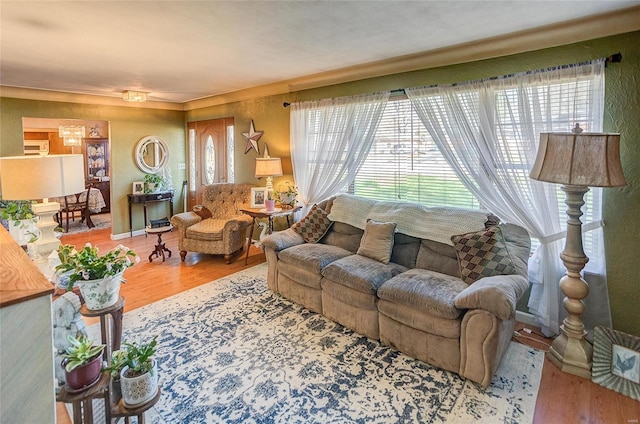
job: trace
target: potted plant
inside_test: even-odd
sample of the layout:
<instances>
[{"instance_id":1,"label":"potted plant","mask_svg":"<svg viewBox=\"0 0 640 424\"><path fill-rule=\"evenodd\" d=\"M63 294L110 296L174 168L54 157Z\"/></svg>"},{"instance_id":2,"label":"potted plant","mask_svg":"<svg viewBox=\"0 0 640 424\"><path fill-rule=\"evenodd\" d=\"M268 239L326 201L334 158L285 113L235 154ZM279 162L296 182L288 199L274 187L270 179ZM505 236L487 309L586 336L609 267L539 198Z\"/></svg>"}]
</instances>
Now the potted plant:
<instances>
[{"instance_id":1,"label":"potted plant","mask_svg":"<svg viewBox=\"0 0 640 424\"><path fill-rule=\"evenodd\" d=\"M122 370L127 363L127 353L126 349L120 349L112 352L109 366L103 368L103 371L110 372L112 386L113 400L117 402L122 396L121 391L120 375Z\"/></svg>"},{"instance_id":2,"label":"potted plant","mask_svg":"<svg viewBox=\"0 0 640 424\"><path fill-rule=\"evenodd\" d=\"M10 234L19 245L25 245L30 242L35 241L37 234L36 224L38 219L34 213L31 206L33 202L25 200L2 200L0 203L0 218L8 223L6 227Z\"/></svg>"},{"instance_id":3,"label":"potted plant","mask_svg":"<svg viewBox=\"0 0 640 424\"><path fill-rule=\"evenodd\" d=\"M157 363L153 357L156 351L157 341L157 335L150 342L146 343L128 342L124 342L121 350L125 352L122 363L121 361L120 382L123 402L126 407L132 407L141 405L150 400L156 395L158 388L158 382Z\"/></svg>"},{"instance_id":4,"label":"potted plant","mask_svg":"<svg viewBox=\"0 0 640 424\"><path fill-rule=\"evenodd\" d=\"M72 290L76 282L84 299L87 308L93 310L100 310L113 305L118 301L119 295L120 283L124 281L122 276L125 270L137 263L139 259L134 251L120 245L103 255L99 254L98 248L88 243L79 251L72 245L61 245L58 249L58 257L61 263L55 267L58 285L66 284L66 290Z\"/></svg>"},{"instance_id":5,"label":"potted plant","mask_svg":"<svg viewBox=\"0 0 640 424\"><path fill-rule=\"evenodd\" d=\"M275 205L274 192L271 190L267 190L267 198L265 201L265 207L266 211L274 211L275 209Z\"/></svg>"},{"instance_id":6,"label":"potted plant","mask_svg":"<svg viewBox=\"0 0 640 424\"><path fill-rule=\"evenodd\" d=\"M94 341L88 339L84 334L77 338L68 334L67 338L71 345L66 348L63 358L62 365L65 370L65 381L69 389L74 390L79 390L90 386L97 381L101 374L102 362L102 355L105 345L94 345Z\"/></svg>"},{"instance_id":7,"label":"potted plant","mask_svg":"<svg viewBox=\"0 0 640 424\"><path fill-rule=\"evenodd\" d=\"M293 186L287 180L286 185L286 189L282 189L282 185L279 185L279 189L275 194L276 198L278 199L280 203L283 208L291 208L295 205L296 201L296 197L298 193L297 187Z\"/></svg>"},{"instance_id":8,"label":"potted plant","mask_svg":"<svg viewBox=\"0 0 640 424\"><path fill-rule=\"evenodd\" d=\"M144 179L144 187L145 193L152 193L157 191L161 189L163 185L163 177L159 174L145 174Z\"/></svg>"}]
</instances>

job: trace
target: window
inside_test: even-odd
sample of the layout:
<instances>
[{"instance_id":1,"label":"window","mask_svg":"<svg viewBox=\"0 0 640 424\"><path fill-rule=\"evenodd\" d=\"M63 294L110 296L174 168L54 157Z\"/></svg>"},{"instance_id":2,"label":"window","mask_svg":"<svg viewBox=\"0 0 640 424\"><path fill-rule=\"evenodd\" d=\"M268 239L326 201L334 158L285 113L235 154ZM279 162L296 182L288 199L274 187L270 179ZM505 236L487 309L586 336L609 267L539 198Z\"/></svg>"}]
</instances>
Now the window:
<instances>
[{"instance_id":1,"label":"window","mask_svg":"<svg viewBox=\"0 0 640 424\"><path fill-rule=\"evenodd\" d=\"M430 206L449 206L471 208L479 208L479 203L471 193L465 188L439 151L426 129L417 116L408 99L388 101L375 137L373 146L349 191L356 195L382 200L400 200L414 202Z\"/></svg>"},{"instance_id":2,"label":"window","mask_svg":"<svg viewBox=\"0 0 640 424\"><path fill-rule=\"evenodd\" d=\"M380 200L398 200L414 202L430 206L446 206L481 209L480 203L464 185L442 155L407 98L388 101L374 140L373 147L349 190L353 194ZM503 159L497 172L506 172L524 185L529 178L529 167L522 155L528 150L522 147L530 137L524 129L532 122L537 131L568 131L578 121L586 131L599 130L599 126L592 116L595 103L601 94L597 93L599 82L587 77L578 81L573 79L551 83L546 81L526 87L527 98L518 98L518 91L514 86L503 85L481 93L471 89L467 92L458 94L466 114L478 114L480 102L490 105L492 115L494 136L499 140L498 147ZM598 220L601 206L599 188L592 188L585 196L582 223ZM595 232L584 232L583 237L584 248L588 256L594 258L602 256L597 251L603 244L595 242ZM558 208L557 212L562 230L566 230L565 194L557 184L556 193ZM516 107L523 101L528 102L528 109ZM535 110L533 115L526 114L522 110ZM539 243L535 238L532 242L534 250Z\"/></svg>"}]
</instances>

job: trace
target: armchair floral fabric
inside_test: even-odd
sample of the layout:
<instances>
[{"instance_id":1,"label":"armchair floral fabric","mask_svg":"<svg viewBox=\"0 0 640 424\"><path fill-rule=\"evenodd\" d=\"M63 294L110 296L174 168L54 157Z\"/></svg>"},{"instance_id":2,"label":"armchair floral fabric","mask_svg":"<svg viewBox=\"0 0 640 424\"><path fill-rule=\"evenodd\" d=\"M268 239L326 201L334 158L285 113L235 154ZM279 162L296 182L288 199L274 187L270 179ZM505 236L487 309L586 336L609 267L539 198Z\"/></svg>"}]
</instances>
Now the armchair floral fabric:
<instances>
[{"instance_id":1,"label":"armchair floral fabric","mask_svg":"<svg viewBox=\"0 0 640 424\"><path fill-rule=\"evenodd\" d=\"M242 250L246 243L247 232L252 222L252 217L242 214L241 209L250 209L250 197L251 185L244 184L220 183L206 186L203 193L203 201L202 208L194 208L196 212L190 211L174 215L171 219L171 223L179 234L178 245L181 257L184 262L188 251L201 253L223 255L226 263L230 263L234 258L234 254Z\"/></svg>"}]
</instances>

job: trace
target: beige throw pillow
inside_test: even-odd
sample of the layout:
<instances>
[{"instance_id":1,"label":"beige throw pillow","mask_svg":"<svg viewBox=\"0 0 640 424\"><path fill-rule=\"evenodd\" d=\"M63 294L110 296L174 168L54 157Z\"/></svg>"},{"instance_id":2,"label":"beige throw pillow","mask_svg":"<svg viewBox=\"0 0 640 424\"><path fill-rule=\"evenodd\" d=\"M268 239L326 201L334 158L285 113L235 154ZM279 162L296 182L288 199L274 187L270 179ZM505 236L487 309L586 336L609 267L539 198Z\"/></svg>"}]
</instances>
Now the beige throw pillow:
<instances>
[{"instance_id":1,"label":"beige throw pillow","mask_svg":"<svg viewBox=\"0 0 640 424\"><path fill-rule=\"evenodd\" d=\"M377 260L385 264L389 263L391 256L394 243L394 236L396 223L384 222L379 222L372 220L368 220L366 224L357 254Z\"/></svg>"}]
</instances>

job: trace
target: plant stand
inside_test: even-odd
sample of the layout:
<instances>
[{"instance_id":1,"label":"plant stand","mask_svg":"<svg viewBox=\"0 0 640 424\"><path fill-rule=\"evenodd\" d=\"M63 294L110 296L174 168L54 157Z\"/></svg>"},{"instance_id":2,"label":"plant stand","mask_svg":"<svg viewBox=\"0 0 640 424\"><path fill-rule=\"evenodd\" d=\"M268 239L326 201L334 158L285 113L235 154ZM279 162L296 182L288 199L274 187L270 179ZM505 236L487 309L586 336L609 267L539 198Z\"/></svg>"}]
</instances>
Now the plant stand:
<instances>
[{"instance_id":1,"label":"plant stand","mask_svg":"<svg viewBox=\"0 0 640 424\"><path fill-rule=\"evenodd\" d=\"M136 416L138 424L145 424L145 419L144 415L147 410L157 403L161 395L161 390L159 386L156 395L150 400L142 405L131 408L126 407L122 399L116 400L117 402L113 404L111 412L111 418L117 418L124 417L127 424L131 422L129 417Z\"/></svg>"},{"instance_id":2,"label":"plant stand","mask_svg":"<svg viewBox=\"0 0 640 424\"><path fill-rule=\"evenodd\" d=\"M100 398L104 398L105 402L105 422L110 423L111 415L109 390L110 382L110 377L108 373L103 373L97 383L83 391L77 393L73 393L67 390L66 385L62 387L61 391L56 394L56 402L71 403L73 406L73 424L93 424L93 399Z\"/></svg>"}]
</instances>

